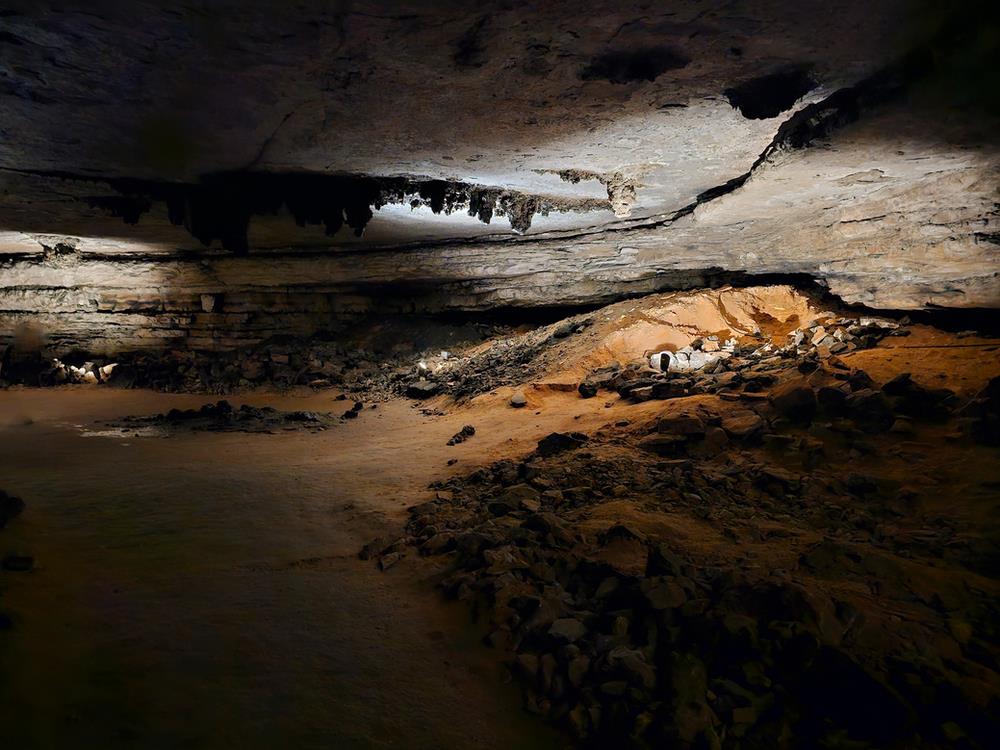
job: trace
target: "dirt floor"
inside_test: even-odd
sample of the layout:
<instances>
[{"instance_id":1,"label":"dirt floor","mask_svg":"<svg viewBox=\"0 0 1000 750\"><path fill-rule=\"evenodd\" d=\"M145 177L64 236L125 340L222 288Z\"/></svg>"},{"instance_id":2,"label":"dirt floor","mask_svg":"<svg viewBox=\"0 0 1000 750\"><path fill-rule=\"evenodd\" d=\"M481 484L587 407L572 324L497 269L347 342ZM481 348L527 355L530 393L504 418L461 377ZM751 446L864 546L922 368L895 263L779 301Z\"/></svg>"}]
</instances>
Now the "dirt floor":
<instances>
[{"instance_id":1,"label":"dirt floor","mask_svg":"<svg viewBox=\"0 0 1000 750\"><path fill-rule=\"evenodd\" d=\"M704 335L781 337L821 313L806 298L783 290L656 296L605 308L569 337L527 332L521 341L534 355L504 375L505 384L458 404L445 395L421 402L393 399L317 430L275 429L265 434L131 431L109 425L123 418L200 407L212 398L86 386L0 390L0 488L25 500L27 510L0 532L0 555L31 555L33 570L0 573L0 609L12 623L0 636L0 726L13 747L496 747L557 747L572 742L569 734L521 710L523 681L515 685L506 667L518 644L494 640L494 649L481 644L503 619L488 609L473 626L466 603L447 603L433 588L454 568L454 559L421 554L409 543L380 570L377 560L358 560L358 551L374 538L397 538L414 518L411 506L445 498L492 496L503 488L488 481L469 491L468 475L505 459L522 460L551 432L589 435L587 450L546 459L553 489L593 475L602 462L618 471L674 471L637 445L661 418L700 408L702 414L725 415L735 404L715 393L636 403L613 392L582 399L575 386L593 368L679 347ZM876 639L898 630L911 640L935 631L956 670L964 647L983 638L961 615L977 591L993 607L999 590L994 575L957 559L920 551L921 533L945 521L956 538L987 549L997 541L999 472L996 448L973 445L949 422L871 436L860 453L843 436L827 439L820 473L877 475L880 492L912 499L891 533L914 535L904 552L878 551L875 589L853 575L811 571L817 586L863 612ZM559 516L585 541L620 525L643 537L643 548L666 539L705 569L730 564L759 581L781 576L830 533L752 493L721 513L682 494L651 505L649 486L631 488L626 477L622 491L563 506ZM909 335L839 356L881 383L906 370L920 384L970 398L1000 371L999 341L912 325ZM694 462L697 471L761 466L808 475L801 454L777 444L742 446ZM334 400L339 391L299 389L229 396L232 404L339 415L351 403ZM980 694L983 710L997 702L996 674L985 667L973 680L966 669L962 694ZM529 687L525 695L534 712L554 718ZM457 446L446 443L467 424L476 434ZM962 600L955 606L928 605L944 591ZM474 371L485 344L456 365ZM523 392L527 407L511 408L510 397Z\"/></svg>"},{"instance_id":2,"label":"dirt floor","mask_svg":"<svg viewBox=\"0 0 1000 750\"><path fill-rule=\"evenodd\" d=\"M495 653L482 648L462 606L445 607L423 581L421 566L400 565L384 574L356 557L368 540L403 522L407 505L429 498L428 484L442 475L527 451L548 431L600 425L607 415L565 394L542 415L484 408L430 418L409 402L392 401L322 434L188 434L167 438L123 438L96 422L202 405L205 397L68 387L1 392L0 473L5 489L26 499L29 508L0 535L0 554L24 552L37 560L33 572L2 574L0 605L15 623L0 641L0 722L13 746L24 747L323 747L550 747L556 740L545 726L520 713L518 691L507 687ZM325 411L339 405L327 394L261 394L233 402ZM479 425L475 439L451 448L445 442L470 419Z\"/></svg>"}]
</instances>

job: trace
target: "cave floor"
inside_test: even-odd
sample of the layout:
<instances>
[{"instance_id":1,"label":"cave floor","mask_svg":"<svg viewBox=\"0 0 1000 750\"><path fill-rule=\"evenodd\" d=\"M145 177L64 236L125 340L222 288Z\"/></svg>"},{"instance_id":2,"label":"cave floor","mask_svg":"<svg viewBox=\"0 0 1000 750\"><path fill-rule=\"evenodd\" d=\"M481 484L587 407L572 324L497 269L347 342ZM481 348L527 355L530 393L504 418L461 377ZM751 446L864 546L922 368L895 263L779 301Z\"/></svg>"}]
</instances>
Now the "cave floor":
<instances>
[{"instance_id":1,"label":"cave floor","mask_svg":"<svg viewBox=\"0 0 1000 750\"><path fill-rule=\"evenodd\" d=\"M613 394L581 399L574 386L588 370L632 351L662 345L663 322L649 320L644 306L625 316L616 307L592 327L547 349L551 367L523 379L527 408L510 408L511 386L497 387L466 402L388 400L319 431L279 429L270 434L176 431L165 437L123 433L106 425L123 417L201 407L215 397L83 386L0 390L0 487L25 499L27 511L0 534L0 555L33 555L34 571L0 573L0 608L14 623L0 641L0 724L12 747L484 747L554 747L568 740L526 712L503 664L511 652L483 646L491 613L472 626L467 606L446 602L433 590L449 567L440 557L416 555L411 536L403 559L385 570L357 554L370 540L415 534L413 506L441 497L432 512L463 525L471 503L450 498L502 491L469 475L504 458L524 459L549 432L579 432L592 436L587 450L535 462L564 489L577 482L603 483L601 465L613 468L633 490L558 507L561 522L592 540L623 521L638 534L677 546L702 570L734 570L757 587L787 579L862 613L865 626L855 637L858 658L925 645L976 677L961 677L962 695L979 695L984 707L998 691L978 630L971 642L967 619L1000 599L995 577L951 554L950 549L981 549L988 562L996 547L996 489L1000 484L995 448L973 445L955 433L955 423L916 425L914 433L868 435L866 450L827 432L806 440L797 428L783 427L795 440L823 444L821 463L805 465L796 452L738 444L693 465L708 478L738 467L758 476L812 475L817 488L859 471L900 495L844 497L844 514L816 520L817 499L810 496L799 511L787 511L785 494L753 491L733 506L721 491L707 503L665 479L672 466L635 446L657 420L688 410L725 416L734 401L707 394L637 404ZM905 370L926 387L947 387L968 400L996 373L997 339L961 337L918 324L906 336L843 357L882 384ZM336 390L258 391L229 397L231 403L342 414ZM859 571L833 561L820 573L811 560L831 536L868 567ZM898 508L868 536L849 516ZM946 525L952 535L941 550L925 549L924 539ZM446 444L465 425L476 426L475 436L459 445ZM568 554L590 554L588 540ZM690 335L683 317L672 325Z\"/></svg>"},{"instance_id":2,"label":"cave floor","mask_svg":"<svg viewBox=\"0 0 1000 750\"><path fill-rule=\"evenodd\" d=\"M12 747L469 747L545 747L556 741L546 728L520 712L516 690L504 685L495 655L482 647L464 609L429 595L422 568L415 561L383 573L356 557L364 543L402 521L405 507L428 496L427 484L442 473L449 458L460 458L453 471L527 448L546 432L581 424L573 417L592 406L568 399L539 416L518 412L518 430L489 429L481 420L478 439L454 448L444 444L469 415L429 417L401 400L384 404L353 421L318 434L187 434L165 439L86 437L96 420L201 405L206 397L69 387L1 392L0 472L5 488L30 499L30 510L0 538L4 555L21 550L38 561L32 573L4 575L3 607L16 621L0 652L0 723ZM332 409L331 395L258 394L235 401L292 409ZM605 415L589 413L583 421L592 427Z\"/></svg>"}]
</instances>

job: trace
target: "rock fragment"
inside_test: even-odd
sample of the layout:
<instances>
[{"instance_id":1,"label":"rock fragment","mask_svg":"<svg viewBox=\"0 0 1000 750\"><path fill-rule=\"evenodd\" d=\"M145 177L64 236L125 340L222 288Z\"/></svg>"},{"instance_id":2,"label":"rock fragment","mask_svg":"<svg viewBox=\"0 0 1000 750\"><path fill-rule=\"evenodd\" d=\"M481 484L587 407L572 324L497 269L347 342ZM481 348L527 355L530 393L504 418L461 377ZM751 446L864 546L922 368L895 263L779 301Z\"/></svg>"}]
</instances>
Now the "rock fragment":
<instances>
[{"instance_id":1,"label":"rock fragment","mask_svg":"<svg viewBox=\"0 0 1000 750\"><path fill-rule=\"evenodd\" d=\"M447 445L452 446L464 442L476 434L475 426L469 425L465 425L461 430L454 435L448 440Z\"/></svg>"}]
</instances>

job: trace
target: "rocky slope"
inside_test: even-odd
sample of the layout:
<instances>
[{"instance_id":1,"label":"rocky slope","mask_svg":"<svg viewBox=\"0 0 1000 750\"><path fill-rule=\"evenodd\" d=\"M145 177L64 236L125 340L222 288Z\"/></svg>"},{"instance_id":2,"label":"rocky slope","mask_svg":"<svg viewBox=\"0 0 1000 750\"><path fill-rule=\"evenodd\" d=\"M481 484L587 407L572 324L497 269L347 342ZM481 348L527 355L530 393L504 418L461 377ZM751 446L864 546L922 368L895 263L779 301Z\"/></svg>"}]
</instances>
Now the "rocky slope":
<instances>
[{"instance_id":1,"label":"rocky slope","mask_svg":"<svg viewBox=\"0 0 1000 750\"><path fill-rule=\"evenodd\" d=\"M534 352L526 367L514 358L507 373L522 395L505 408L543 414L559 399L580 398L579 414L605 410L607 425L595 431L551 433L526 455L459 472L435 484L436 498L412 507L403 537L376 540L361 553L387 571L420 553L446 595L466 602L487 633L485 642L509 656L511 672L523 686L526 708L566 728L585 746L716 748L833 747L988 747L996 731L998 560L995 453L1000 442L1000 376L993 358L998 342L819 309L787 289L730 290L621 304L571 324L569 335L553 339L543 329L522 343ZM666 371L648 365L647 353L712 353L710 364L693 372L673 356ZM444 364L439 379L457 389L474 373ZM505 409L496 392L472 400L470 415L490 404Z\"/></svg>"}]
</instances>

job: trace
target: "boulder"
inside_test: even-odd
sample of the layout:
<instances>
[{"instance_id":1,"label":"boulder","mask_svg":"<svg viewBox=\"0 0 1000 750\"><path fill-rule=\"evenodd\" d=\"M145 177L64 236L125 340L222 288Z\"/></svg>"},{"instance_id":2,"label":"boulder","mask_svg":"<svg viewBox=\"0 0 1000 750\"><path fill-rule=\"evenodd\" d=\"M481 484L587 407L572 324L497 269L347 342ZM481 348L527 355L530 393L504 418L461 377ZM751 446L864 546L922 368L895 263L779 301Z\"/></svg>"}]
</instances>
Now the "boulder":
<instances>
[{"instance_id":1,"label":"boulder","mask_svg":"<svg viewBox=\"0 0 1000 750\"><path fill-rule=\"evenodd\" d=\"M683 377L675 377L667 380L654 383L651 387L651 393L652 399L663 400L682 397L688 395L693 383L690 378Z\"/></svg>"},{"instance_id":2,"label":"boulder","mask_svg":"<svg viewBox=\"0 0 1000 750\"><path fill-rule=\"evenodd\" d=\"M769 397L770 402L777 412L791 421L806 425L811 422L817 407L816 395L812 388L807 385L792 382L784 384L772 391Z\"/></svg>"},{"instance_id":3,"label":"boulder","mask_svg":"<svg viewBox=\"0 0 1000 750\"><path fill-rule=\"evenodd\" d=\"M527 405L527 401L526 397L522 391L516 391L511 397L509 401L510 406L514 408L522 408Z\"/></svg>"},{"instance_id":4,"label":"boulder","mask_svg":"<svg viewBox=\"0 0 1000 750\"><path fill-rule=\"evenodd\" d=\"M584 637L587 632L586 626L581 621L574 618L559 618L553 622L548 631L549 635L559 640L570 642L574 642Z\"/></svg>"},{"instance_id":5,"label":"boulder","mask_svg":"<svg viewBox=\"0 0 1000 750\"><path fill-rule=\"evenodd\" d=\"M852 392L866 388L873 388L875 384L872 378L863 370L858 369L851 372L847 380Z\"/></svg>"},{"instance_id":6,"label":"boulder","mask_svg":"<svg viewBox=\"0 0 1000 750\"><path fill-rule=\"evenodd\" d=\"M701 418L695 414L685 413L678 414L661 417L657 423L657 433L677 435L691 439L704 437L705 433L705 425Z\"/></svg>"},{"instance_id":7,"label":"boulder","mask_svg":"<svg viewBox=\"0 0 1000 750\"><path fill-rule=\"evenodd\" d=\"M687 600L687 595L684 589L674 580L663 578L651 578L643 580L641 588L644 597L651 608L658 611L680 608Z\"/></svg>"},{"instance_id":8,"label":"boulder","mask_svg":"<svg viewBox=\"0 0 1000 750\"><path fill-rule=\"evenodd\" d=\"M894 415L887 398L883 393L869 389L861 389L850 394L845 398L844 405L849 417L862 429L868 432L883 432L890 429L895 420Z\"/></svg>"},{"instance_id":9,"label":"boulder","mask_svg":"<svg viewBox=\"0 0 1000 750\"><path fill-rule=\"evenodd\" d=\"M731 413L722 418L721 427L731 438L744 440L753 438L760 434L764 426L764 420L753 411L746 410Z\"/></svg>"},{"instance_id":10,"label":"boulder","mask_svg":"<svg viewBox=\"0 0 1000 750\"><path fill-rule=\"evenodd\" d=\"M543 438L538 442L536 451L540 456L545 457L566 451L578 448L587 442L587 436L579 432L565 433L553 432Z\"/></svg>"},{"instance_id":11,"label":"boulder","mask_svg":"<svg viewBox=\"0 0 1000 750\"><path fill-rule=\"evenodd\" d=\"M891 398L893 409L902 414L915 419L930 420L944 420L951 414L947 404L954 400L954 393L947 389L927 389L913 381L909 373L902 373L883 385L881 391Z\"/></svg>"},{"instance_id":12,"label":"boulder","mask_svg":"<svg viewBox=\"0 0 1000 750\"><path fill-rule=\"evenodd\" d=\"M828 414L834 416L838 416L843 414L845 409L845 401L848 394L844 389L832 386L824 386L818 389L817 396L818 405Z\"/></svg>"},{"instance_id":13,"label":"boulder","mask_svg":"<svg viewBox=\"0 0 1000 750\"><path fill-rule=\"evenodd\" d=\"M656 671L646 660L641 651L620 647L609 652L607 659L608 665L628 679L630 683L647 690L653 689L656 684Z\"/></svg>"},{"instance_id":14,"label":"boulder","mask_svg":"<svg viewBox=\"0 0 1000 750\"><path fill-rule=\"evenodd\" d=\"M668 434L655 434L641 440L639 444L640 449L665 457L674 457L684 453L687 447L688 441L686 437L678 435Z\"/></svg>"},{"instance_id":15,"label":"boulder","mask_svg":"<svg viewBox=\"0 0 1000 750\"><path fill-rule=\"evenodd\" d=\"M654 385L646 385L630 389L628 393L628 397L635 402L645 402L653 399L654 389Z\"/></svg>"},{"instance_id":16,"label":"boulder","mask_svg":"<svg viewBox=\"0 0 1000 750\"><path fill-rule=\"evenodd\" d=\"M539 492L527 484L520 484L507 488L486 506L493 515L500 516L519 510L525 510L535 513L540 509Z\"/></svg>"},{"instance_id":17,"label":"boulder","mask_svg":"<svg viewBox=\"0 0 1000 750\"><path fill-rule=\"evenodd\" d=\"M731 356L729 351L724 350L712 352L707 352L699 350L695 350L690 347L685 347L675 352L664 351L660 353L660 369L669 372L689 372L703 369L708 365Z\"/></svg>"},{"instance_id":18,"label":"boulder","mask_svg":"<svg viewBox=\"0 0 1000 750\"><path fill-rule=\"evenodd\" d=\"M431 397L438 394L441 389L440 384L432 381L421 379L407 385L405 393L409 397L415 399L423 399Z\"/></svg>"},{"instance_id":19,"label":"boulder","mask_svg":"<svg viewBox=\"0 0 1000 750\"><path fill-rule=\"evenodd\" d=\"M715 378L715 384L718 389L728 389L736 387L742 382L742 376L737 372L733 372L729 371L718 374Z\"/></svg>"},{"instance_id":20,"label":"boulder","mask_svg":"<svg viewBox=\"0 0 1000 750\"><path fill-rule=\"evenodd\" d=\"M465 425L462 429L448 440L447 445L451 446L459 444L466 441L466 440L475 435L476 431L474 426L470 425Z\"/></svg>"}]
</instances>

